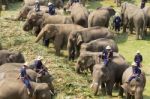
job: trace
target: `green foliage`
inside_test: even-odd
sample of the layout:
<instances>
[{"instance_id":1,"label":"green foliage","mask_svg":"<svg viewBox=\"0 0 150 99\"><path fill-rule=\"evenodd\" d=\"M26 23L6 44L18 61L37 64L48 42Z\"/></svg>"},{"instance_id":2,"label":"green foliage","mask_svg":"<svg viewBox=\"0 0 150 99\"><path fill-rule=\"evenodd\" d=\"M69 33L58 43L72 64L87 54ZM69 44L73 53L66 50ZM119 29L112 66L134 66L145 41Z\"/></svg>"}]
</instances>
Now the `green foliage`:
<instances>
[{"instance_id":1,"label":"green foliage","mask_svg":"<svg viewBox=\"0 0 150 99\"><path fill-rule=\"evenodd\" d=\"M48 68L50 73L52 74L54 78L54 82L53 83L55 87L57 94L55 97L57 99L106 99L110 99L110 97L100 96L94 96L90 88L91 79L91 75L89 72L84 74L87 74L85 75L78 75L75 71L75 65L76 61L74 62L70 62L66 59L67 54L66 50L62 52L64 54L60 57L59 57L55 55L55 51L52 44L51 44L49 48L47 48L43 47L41 43L34 43L35 37L33 36L29 33L23 31L22 28L24 22L17 22L6 20L5 21L4 17L13 17L17 15L18 11L21 7L21 3L16 3L10 5L11 10L2 12L2 17L0 17L0 42L2 43L3 47L13 51L20 51L24 54L26 59L28 62L32 62L35 58L37 55L41 55L45 58L43 60L45 64ZM143 68L142 68L146 73L147 82L146 87L144 93L144 99L150 99L150 94L149 96L150 90L150 72L149 74L150 68L150 57L149 59L150 53L149 54L150 48L150 37L147 37L146 40L135 40L135 35L131 34L121 33L117 35L116 40L119 46L120 53L124 56L125 56L126 59L130 64L133 60L134 55L136 51L136 50L140 50L142 54L144 57ZM112 2L115 0L104 0L102 1L96 1L88 2L87 7L91 10L95 9L100 6L112 6L117 10L119 11L119 8ZM112 99L117 99L117 94L119 94L115 91L114 90ZM131 0L136 2L135 3L139 5L139 1L137 0Z\"/></svg>"}]
</instances>

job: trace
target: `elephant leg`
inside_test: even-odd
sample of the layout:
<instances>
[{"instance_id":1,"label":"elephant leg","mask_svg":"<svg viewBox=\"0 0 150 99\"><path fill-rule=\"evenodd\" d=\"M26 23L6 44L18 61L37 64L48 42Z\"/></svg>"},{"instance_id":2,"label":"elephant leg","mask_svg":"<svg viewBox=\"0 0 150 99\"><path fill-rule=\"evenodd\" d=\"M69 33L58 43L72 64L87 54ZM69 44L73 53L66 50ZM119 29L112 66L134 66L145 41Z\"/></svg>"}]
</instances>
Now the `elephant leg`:
<instances>
[{"instance_id":1,"label":"elephant leg","mask_svg":"<svg viewBox=\"0 0 150 99\"><path fill-rule=\"evenodd\" d=\"M119 88L119 96L123 97L123 91L124 91L122 87L120 85Z\"/></svg>"},{"instance_id":2,"label":"elephant leg","mask_svg":"<svg viewBox=\"0 0 150 99\"><path fill-rule=\"evenodd\" d=\"M127 32L126 31L127 26L128 22L129 21L125 18L124 17L123 28L123 33Z\"/></svg>"},{"instance_id":3,"label":"elephant leg","mask_svg":"<svg viewBox=\"0 0 150 99\"><path fill-rule=\"evenodd\" d=\"M76 56L77 58L80 54L80 46L79 44L76 48Z\"/></svg>"},{"instance_id":4,"label":"elephant leg","mask_svg":"<svg viewBox=\"0 0 150 99\"><path fill-rule=\"evenodd\" d=\"M110 81L109 81L107 82L106 83L106 90L108 95L111 96L112 96L112 91L114 83Z\"/></svg>"},{"instance_id":5,"label":"elephant leg","mask_svg":"<svg viewBox=\"0 0 150 99\"><path fill-rule=\"evenodd\" d=\"M63 36L61 35L57 36L56 35L54 42L55 49L56 51L56 55L58 55L59 57L60 53L61 47L63 43Z\"/></svg>"},{"instance_id":6,"label":"elephant leg","mask_svg":"<svg viewBox=\"0 0 150 99\"><path fill-rule=\"evenodd\" d=\"M126 94L126 98L124 99L131 99L131 96L128 92L124 93Z\"/></svg>"},{"instance_id":7,"label":"elephant leg","mask_svg":"<svg viewBox=\"0 0 150 99\"><path fill-rule=\"evenodd\" d=\"M90 71L92 75L93 72L93 66L90 66Z\"/></svg>"},{"instance_id":8,"label":"elephant leg","mask_svg":"<svg viewBox=\"0 0 150 99\"><path fill-rule=\"evenodd\" d=\"M105 84L106 83L102 83L101 86L101 90L103 95L106 95Z\"/></svg>"},{"instance_id":9,"label":"elephant leg","mask_svg":"<svg viewBox=\"0 0 150 99\"><path fill-rule=\"evenodd\" d=\"M136 33L136 40L139 40L140 38L139 39L140 35L140 31L139 33L140 29L139 28L135 29L137 30Z\"/></svg>"}]
</instances>

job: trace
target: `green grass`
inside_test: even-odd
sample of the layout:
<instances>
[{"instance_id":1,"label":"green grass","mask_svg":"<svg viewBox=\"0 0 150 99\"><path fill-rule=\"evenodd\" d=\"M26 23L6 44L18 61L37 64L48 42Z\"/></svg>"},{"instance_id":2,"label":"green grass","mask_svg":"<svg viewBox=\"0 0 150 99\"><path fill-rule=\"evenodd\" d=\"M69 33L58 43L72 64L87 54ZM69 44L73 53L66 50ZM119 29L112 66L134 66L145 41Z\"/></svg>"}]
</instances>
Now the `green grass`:
<instances>
[{"instance_id":1,"label":"green grass","mask_svg":"<svg viewBox=\"0 0 150 99\"><path fill-rule=\"evenodd\" d=\"M54 76L54 81L53 83L58 94L54 97L57 99L110 99L110 97L97 96L95 97L89 87L91 82L91 75L78 75L75 71L75 62L68 62L66 56L67 56L66 51L63 51L64 56L59 57L54 54L53 44L48 49L44 47L40 44L38 43L34 43L35 37L29 33L23 31L22 28L24 22L17 22L6 20L4 20L4 17L13 17L17 15L19 10L21 7L21 3L16 3L10 6L11 10L2 12L2 16L0 18L0 41L5 49L8 49L12 51L20 51L24 54L26 59L28 62L32 62L34 58L38 55L40 55L44 56L44 62L49 69L50 73ZM133 60L134 55L136 51L136 50L140 50L144 58L143 67L142 69L146 72L146 75L147 81L144 93L144 99L150 99L150 72L149 74L150 68L150 57L149 59L150 53L149 54L150 48L150 36L145 39L147 40L135 40L135 35L119 34L118 35L116 39L116 40L118 44L120 52L123 56L125 56L126 59L130 64ZM113 2L113 0L105 0L101 2L99 1L92 2L88 2L87 7L91 10L92 10L100 6L112 6L119 11L119 9ZM116 91L115 93L114 91L112 99L118 99ZM139 0L136 0L135 4L139 4L137 1Z\"/></svg>"}]
</instances>

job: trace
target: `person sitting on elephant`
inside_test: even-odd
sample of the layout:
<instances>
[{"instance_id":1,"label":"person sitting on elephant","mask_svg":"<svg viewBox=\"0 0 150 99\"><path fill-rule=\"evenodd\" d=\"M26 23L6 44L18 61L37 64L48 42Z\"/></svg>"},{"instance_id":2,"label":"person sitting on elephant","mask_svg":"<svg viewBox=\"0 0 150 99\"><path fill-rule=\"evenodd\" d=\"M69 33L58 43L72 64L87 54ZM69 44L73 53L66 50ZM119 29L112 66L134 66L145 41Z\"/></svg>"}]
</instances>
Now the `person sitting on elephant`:
<instances>
[{"instance_id":1,"label":"person sitting on elephant","mask_svg":"<svg viewBox=\"0 0 150 99\"><path fill-rule=\"evenodd\" d=\"M50 15L55 15L55 5L53 3L49 2L48 5L49 10L48 11Z\"/></svg>"},{"instance_id":2,"label":"person sitting on elephant","mask_svg":"<svg viewBox=\"0 0 150 99\"><path fill-rule=\"evenodd\" d=\"M141 69L139 68L135 62L132 63L133 68L132 66L133 70L133 73L131 77L129 78L128 83L133 79L139 77L141 73Z\"/></svg>"},{"instance_id":3,"label":"person sitting on elephant","mask_svg":"<svg viewBox=\"0 0 150 99\"><path fill-rule=\"evenodd\" d=\"M36 0L35 3L35 10L36 12L40 11L40 5L39 0Z\"/></svg>"},{"instance_id":4,"label":"person sitting on elephant","mask_svg":"<svg viewBox=\"0 0 150 99\"><path fill-rule=\"evenodd\" d=\"M145 6L145 2L146 4L147 0L141 0L141 8L142 10Z\"/></svg>"},{"instance_id":5,"label":"person sitting on elephant","mask_svg":"<svg viewBox=\"0 0 150 99\"><path fill-rule=\"evenodd\" d=\"M115 31L118 32L120 31L121 22L121 19L119 15L119 13L116 13L115 17L113 23L114 21Z\"/></svg>"},{"instance_id":6,"label":"person sitting on elephant","mask_svg":"<svg viewBox=\"0 0 150 99\"><path fill-rule=\"evenodd\" d=\"M30 96L31 85L30 84L30 78L26 71L26 69L29 67L27 65L29 64L27 62L22 65L24 66L20 68L20 73L19 77L23 82L27 88L27 91Z\"/></svg>"},{"instance_id":7,"label":"person sitting on elephant","mask_svg":"<svg viewBox=\"0 0 150 99\"><path fill-rule=\"evenodd\" d=\"M44 66L42 62L43 57L42 56L38 56L36 60L34 62L34 70L38 73L42 75L46 75L44 74L48 71L47 70Z\"/></svg>"},{"instance_id":8,"label":"person sitting on elephant","mask_svg":"<svg viewBox=\"0 0 150 99\"><path fill-rule=\"evenodd\" d=\"M102 58L104 62L105 66L107 66L108 62L110 62L113 57L113 51L110 46L106 46L106 48L102 53Z\"/></svg>"},{"instance_id":9,"label":"person sitting on elephant","mask_svg":"<svg viewBox=\"0 0 150 99\"><path fill-rule=\"evenodd\" d=\"M141 54L140 55L140 51L137 51L135 57L134 58L134 62L138 65L136 66L141 67L142 66L141 62L143 61L143 58Z\"/></svg>"}]
</instances>

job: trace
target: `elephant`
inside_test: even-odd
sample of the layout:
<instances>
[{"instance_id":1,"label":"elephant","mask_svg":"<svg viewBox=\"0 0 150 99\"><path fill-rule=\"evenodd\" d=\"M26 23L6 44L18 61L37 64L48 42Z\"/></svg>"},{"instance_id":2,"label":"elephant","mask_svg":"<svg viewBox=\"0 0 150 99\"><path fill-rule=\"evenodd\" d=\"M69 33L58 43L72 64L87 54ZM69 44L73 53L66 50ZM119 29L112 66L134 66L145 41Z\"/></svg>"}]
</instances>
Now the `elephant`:
<instances>
[{"instance_id":1,"label":"elephant","mask_svg":"<svg viewBox=\"0 0 150 99\"><path fill-rule=\"evenodd\" d=\"M1 65L5 63L24 63L25 61L24 56L19 52L11 52L7 50L0 50L0 65Z\"/></svg>"},{"instance_id":2,"label":"elephant","mask_svg":"<svg viewBox=\"0 0 150 99\"><path fill-rule=\"evenodd\" d=\"M123 74L122 79L122 83L124 84L121 85L125 92L126 99L144 99L143 96L143 92L145 87L146 81L145 73L143 71L139 77L132 79L129 83L128 80L132 75L133 71L132 67L130 67L126 69Z\"/></svg>"},{"instance_id":3,"label":"elephant","mask_svg":"<svg viewBox=\"0 0 150 99\"><path fill-rule=\"evenodd\" d=\"M69 35L72 31L77 30L83 29L84 28L78 25L72 24L48 24L44 26L41 31L37 37L35 42L38 42L44 35L44 39L52 39L54 40L54 44L56 52L56 55L60 55L60 52L61 48L65 45L67 45Z\"/></svg>"},{"instance_id":4,"label":"elephant","mask_svg":"<svg viewBox=\"0 0 150 99\"><path fill-rule=\"evenodd\" d=\"M116 13L114 9L110 7L101 7L103 8L98 8L98 9L90 13L89 17L88 18L88 27L101 26L108 27L109 25L109 21L111 16L115 15L115 13Z\"/></svg>"},{"instance_id":5,"label":"elephant","mask_svg":"<svg viewBox=\"0 0 150 99\"><path fill-rule=\"evenodd\" d=\"M122 57L118 56L117 57L113 57L111 61L109 62L107 66L106 67L102 61L97 64L94 65L93 69L92 78L92 82L91 87L94 93L94 95L98 95L97 94L99 90L100 85L101 86L101 90L103 94L108 94L106 95L112 96L112 92L114 84L118 84L118 85L122 84L122 76L124 71L129 67L127 63ZM123 90L121 86L119 86L119 96L122 96L123 98Z\"/></svg>"},{"instance_id":6,"label":"elephant","mask_svg":"<svg viewBox=\"0 0 150 99\"><path fill-rule=\"evenodd\" d=\"M72 24L73 23L71 17L72 16L57 15L50 16L49 14L41 12L37 12L39 13L32 13L27 15L27 19L23 27L24 32L25 31L28 31L34 29L32 28L36 26L37 28L38 26L38 30L37 33L35 33L37 37L38 34L44 26L44 25L49 24Z\"/></svg>"},{"instance_id":7,"label":"elephant","mask_svg":"<svg viewBox=\"0 0 150 99\"><path fill-rule=\"evenodd\" d=\"M31 95L29 96L27 92L27 88L26 87L21 80L14 79L10 79L10 78L8 79L4 79L0 81L0 88L1 86L0 93L0 99L32 99L30 98L35 99L52 99L52 94L53 94L49 88L48 84L44 83L40 83L30 82L31 88Z\"/></svg>"},{"instance_id":8,"label":"elephant","mask_svg":"<svg viewBox=\"0 0 150 99\"><path fill-rule=\"evenodd\" d=\"M0 66L0 79L8 78L12 78L17 79L19 76L19 70L23 64L21 63L7 63L5 64L4 64ZM30 69L30 66L28 70L27 68L27 73L29 76L32 82L33 81L39 83L48 83L49 86L52 92L54 92L54 87L52 83L52 81L53 77L48 73L45 74L47 75L43 75L41 76L34 71L35 70Z\"/></svg>"},{"instance_id":9,"label":"elephant","mask_svg":"<svg viewBox=\"0 0 150 99\"><path fill-rule=\"evenodd\" d=\"M89 14L87 9L82 5L78 3L73 3L71 7L71 16L74 24L76 24L80 25L84 27L87 27L88 23L87 19L88 21L88 16Z\"/></svg>"},{"instance_id":10,"label":"elephant","mask_svg":"<svg viewBox=\"0 0 150 99\"><path fill-rule=\"evenodd\" d=\"M146 17L145 12L141 9L132 4L125 2L123 4L122 2L121 9L121 14L123 25L123 32L126 32L126 28L128 24L129 25L129 29L132 34L133 30L133 27L135 27L136 34L136 38L137 40L139 39L143 39L144 37L144 31L146 27Z\"/></svg>"},{"instance_id":11,"label":"elephant","mask_svg":"<svg viewBox=\"0 0 150 99\"><path fill-rule=\"evenodd\" d=\"M84 71L89 69L92 74L93 72L93 66L96 64L100 63L101 59L102 61L101 55L102 57L102 52L96 52L86 51L82 51L78 59L77 60L76 67L76 71L79 75L80 74ZM121 58L125 60L125 58L121 55L119 53L113 52L113 56L116 57L123 57Z\"/></svg>"},{"instance_id":12,"label":"elephant","mask_svg":"<svg viewBox=\"0 0 150 99\"><path fill-rule=\"evenodd\" d=\"M9 20L12 20L12 21L21 21L27 18L27 16L29 12L32 13L34 10L35 7L34 6L27 6L27 5L24 5L21 9L18 15L17 15L17 17L14 18L4 18ZM48 7L47 6L40 6L40 11L45 12L45 13L48 13ZM30 11L31 11L31 12Z\"/></svg>"},{"instance_id":13,"label":"elephant","mask_svg":"<svg viewBox=\"0 0 150 99\"><path fill-rule=\"evenodd\" d=\"M118 47L115 41L111 39L104 38L100 38L100 39L93 40L88 43L83 43L81 46L81 51L80 49L81 52L84 51L101 52L104 51L107 45L108 46L109 45L113 51L114 52L118 52Z\"/></svg>"},{"instance_id":14,"label":"elephant","mask_svg":"<svg viewBox=\"0 0 150 99\"><path fill-rule=\"evenodd\" d=\"M108 28L102 27L89 27L91 28L87 28L71 32L69 36L68 41L67 47L69 56L69 60L74 59L75 55L78 56L79 56L80 52L80 48L82 43L87 43L93 40L95 40L101 38L107 38L111 39L114 38L114 34L107 29Z\"/></svg>"}]
</instances>

